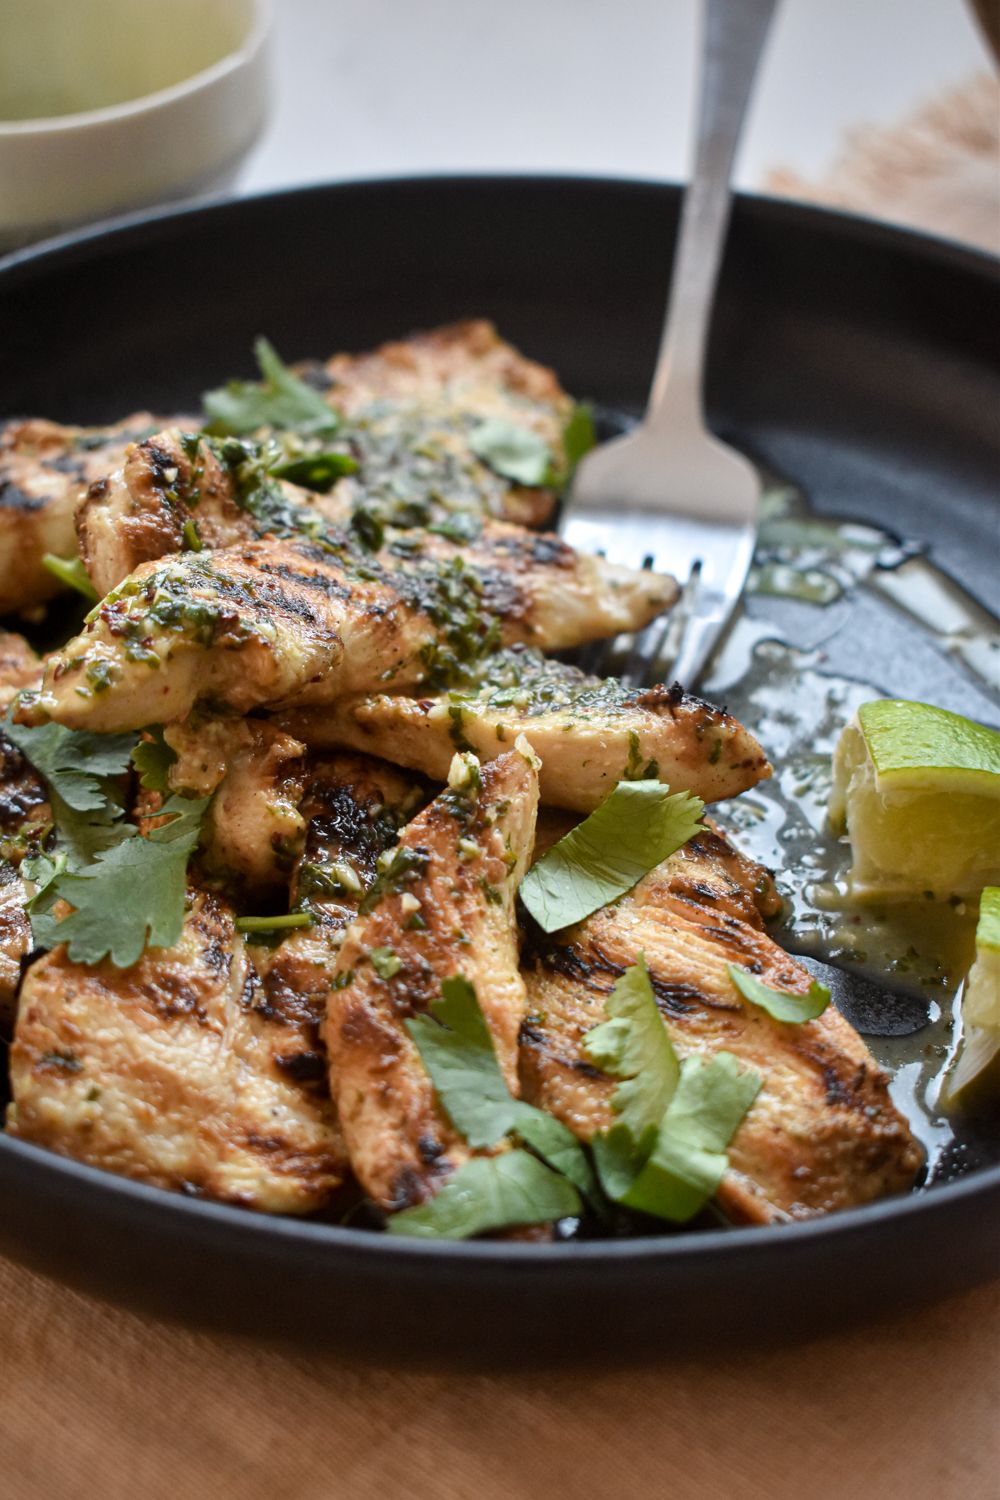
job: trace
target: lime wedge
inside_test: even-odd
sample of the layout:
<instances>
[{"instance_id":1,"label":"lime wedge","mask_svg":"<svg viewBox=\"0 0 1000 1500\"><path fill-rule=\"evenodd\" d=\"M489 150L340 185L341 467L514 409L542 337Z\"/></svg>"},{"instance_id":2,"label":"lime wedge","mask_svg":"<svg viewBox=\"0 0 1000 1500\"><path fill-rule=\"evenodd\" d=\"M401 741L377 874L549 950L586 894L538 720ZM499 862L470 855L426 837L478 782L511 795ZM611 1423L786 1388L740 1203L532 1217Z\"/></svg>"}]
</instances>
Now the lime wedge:
<instances>
[{"instance_id":1,"label":"lime wedge","mask_svg":"<svg viewBox=\"0 0 1000 1500\"><path fill-rule=\"evenodd\" d=\"M987 887L982 894L976 936L976 957L968 976L962 1005L963 1035L961 1049L947 1083L946 1102L951 1105L974 1106L977 1100L995 1099L1000 1083L1000 887Z\"/></svg>"},{"instance_id":2,"label":"lime wedge","mask_svg":"<svg viewBox=\"0 0 1000 1500\"><path fill-rule=\"evenodd\" d=\"M879 700L864 704L842 734L834 755L830 816L835 827L846 827L852 850L851 886L854 897L871 900L907 900L929 893L942 900L954 896L975 899L984 885L1000 884L1000 733L958 715L927 704L902 700Z\"/></svg>"},{"instance_id":3,"label":"lime wedge","mask_svg":"<svg viewBox=\"0 0 1000 1500\"><path fill-rule=\"evenodd\" d=\"M963 1005L963 1019L968 1025L1000 1029L1000 887L987 887L982 894L976 936L976 959L968 977Z\"/></svg>"}]
</instances>

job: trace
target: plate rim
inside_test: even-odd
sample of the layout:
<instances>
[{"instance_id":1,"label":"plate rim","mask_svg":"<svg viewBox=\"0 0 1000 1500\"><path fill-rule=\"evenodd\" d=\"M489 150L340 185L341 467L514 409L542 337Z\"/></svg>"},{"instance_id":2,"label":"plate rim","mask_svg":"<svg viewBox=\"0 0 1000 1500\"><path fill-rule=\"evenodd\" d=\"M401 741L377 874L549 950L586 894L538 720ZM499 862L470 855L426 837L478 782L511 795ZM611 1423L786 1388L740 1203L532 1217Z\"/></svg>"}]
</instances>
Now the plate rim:
<instances>
[{"instance_id":1,"label":"plate rim","mask_svg":"<svg viewBox=\"0 0 1000 1500\"><path fill-rule=\"evenodd\" d=\"M320 180L234 195L223 192L198 197L175 204L155 205L83 225L0 255L0 281L16 273L64 255L70 256L162 226L216 214L225 218L243 208L356 189L367 195L385 190L418 192L427 187L459 190L495 186L514 188L544 185L554 190L584 186L607 191L665 193L679 201L685 185L682 181L641 176L548 172L434 173ZM942 235L831 206L756 192L736 191L733 195L735 215L755 212L799 222L900 251L921 254L956 268L988 275L1000 285L1000 256Z\"/></svg>"}]
</instances>

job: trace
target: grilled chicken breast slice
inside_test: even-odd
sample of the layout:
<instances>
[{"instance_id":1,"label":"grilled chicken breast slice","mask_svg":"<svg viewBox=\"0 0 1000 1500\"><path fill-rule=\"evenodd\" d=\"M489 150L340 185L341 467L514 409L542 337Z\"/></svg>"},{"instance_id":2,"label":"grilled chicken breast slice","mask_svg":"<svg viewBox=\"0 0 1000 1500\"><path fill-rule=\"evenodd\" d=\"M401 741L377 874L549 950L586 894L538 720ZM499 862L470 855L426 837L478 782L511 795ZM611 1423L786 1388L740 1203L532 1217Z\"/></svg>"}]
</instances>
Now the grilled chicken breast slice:
<instances>
[{"instance_id":1,"label":"grilled chicken breast slice","mask_svg":"<svg viewBox=\"0 0 1000 1500\"><path fill-rule=\"evenodd\" d=\"M273 531L286 532L314 511L333 524L343 524L358 503L373 504L388 518L419 525L464 512L539 526L550 516L555 496L551 486L521 486L491 469L470 447L470 435L481 421L502 419L538 435L548 446L556 479L568 472L562 433L573 407L552 372L528 360L499 338L492 325L476 321L413 336L360 356L340 355L305 372L327 388L329 402L350 420L345 440L359 464L358 476L342 480L328 497L271 479L261 495L261 477L243 445L167 428L130 448L120 468L104 470L90 487L75 516L80 552L98 593L105 595L139 566L191 546L217 550Z\"/></svg>"},{"instance_id":2,"label":"grilled chicken breast slice","mask_svg":"<svg viewBox=\"0 0 1000 1500\"><path fill-rule=\"evenodd\" d=\"M164 740L177 757L167 772L168 791L212 799L203 819L199 861L204 872L243 898L264 901L287 889L304 834L305 822L298 809L305 782L305 746L266 720L196 718L165 727ZM142 812L155 817L159 797L146 798Z\"/></svg>"},{"instance_id":3,"label":"grilled chicken breast slice","mask_svg":"<svg viewBox=\"0 0 1000 1500\"><path fill-rule=\"evenodd\" d=\"M524 966L529 1012L522 1030L521 1075L525 1097L551 1111L585 1141L614 1122L611 1100L618 1083L590 1065L581 1047L586 1032L604 1018L604 1002L617 977L644 952L656 1000L679 1057L728 1051L760 1074L764 1085L729 1146L729 1164L716 1203L733 1222L756 1224L799 1218L860 1204L910 1187L923 1157L906 1121L890 1100L887 1078L855 1031L831 1005L818 1019L799 1024L780 1023L742 998L727 975L728 962L752 969L768 986L805 993L812 976L767 937L758 914L775 900L766 872L739 857L721 834L703 833L640 882L633 893L569 930L533 941Z\"/></svg>"},{"instance_id":4,"label":"grilled chicken breast slice","mask_svg":"<svg viewBox=\"0 0 1000 1500\"><path fill-rule=\"evenodd\" d=\"M525 745L479 769L473 757L457 757L450 786L404 829L394 855L345 936L337 957L338 981L329 994L325 1032L331 1082L355 1175L375 1202L388 1213L427 1199L471 1153L438 1108L431 1081L403 1024L408 1016L425 1013L445 979L460 974L473 983L507 1084L517 1092L517 1041L524 1003L524 987L518 971L514 894L530 857L537 805L537 761Z\"/></svg>"},{"instance_id":5,"label":"grilled chicken breast slice","mask_svg":"<svg viewBox=\"0 0 1000 1500\"><path fill-rule=\"evenodd\" d=\"M154 1185L267 1212L302 1214L322 1208L345 1176L343 1144L327 1097L297 1080L297 1060L309 1042L299 1018L269 1006L229 910L215 895L194 892L180 941L173 949L149 949L136 966L120 971L107 962L89 968L70 962L63 947L36 960L24 978L11 1059L12 1102L6 1119L9 1133L67 1156Z\"/></svg>"},{"instance_id":6,"label":"grilled chicken breast slice","mask_svg":"<svg viewBox=\"0 0 1000 1500\"><path fill-rule=\"evenodd\" d=\"M329 702L343 694L389 685L404 687L447 672L502 642L530 640L549 649L563 649L622 630L639 628L674 602L674 580L576 553L558 539L496 522L485 524L478 542L462 550L442 536L400 534L377 554L362 552L345 539L335 555L328 543L269 539L213 553L185 555L164 564L145 564L91 612L83 633L48 660L41 694L20 699L19 718L36 724L50 718L71 727L110 732L183 718L201 701L227 713Z\"/></svg>"},{"instance_id":7,"label":"grilled chicken breast slice","mask_svg":"<svg viewBox=\"0 0 1000 1500\"><path fill-rule=\"evenodd\" d=\"M341 524L351 517L348 500L311 492L267 475L254 459L252 447L235 440L217 440L169 428L129 448L121 468L91 485L75 517L80 554L99 595L108 594L141 564L187 550L213 550L233 546L271 533L306 532L316 523Z\"/></svg>"},{"instance_id":8,"label":"grilled chicken breast slice","mask_svg":"<svg viewBox=\"0 0 1000 1500\"><path fill-rule=\"evenodd\" d=\"M118 467L130 442L156 428L156 419L141 411L108 428L69 427L41 419L13 420L0 426L0 615L34 606L57 594L63 585L42 566L46 552L64 557L76 554L74 512L90 484Z\"/></svg>"},{"instance_id":9,"label":"grilled chicken breast slice","mask_svg":"<svg viewBox=\"0 0 1000 1500\"><path fill-rule=\"evenodd\" d=\"M0 715L5 714L12 701L22 689L37 687L41 682L44 664L23 637L16 633L0 630Z\"/></svg>"},{"instance_id":10,"label":"grilled chicken breast slice","mask_svg":"<svg viewBox=\"0 0 1000 1500\"><path fill-rule=\"evenodd\" d=\"M525 357L499 336L494 326L485 320L471 320L412 335L361 355L339 354L309 373L327 385L327 400L348 419L352 447L360 463L359 477L343 482L343 494L355 499L360 488L393 511L401 505L426 509L428 520L444 512L469 510L539 528L550 519L556 498L552 483L526 487L499 474L474 453L469 440L477 424L496 419L536 433L550 450L553 475L560 484L569 474L564 435L574 406L551 370ZM400 494L394 482L405 472L405 494Z\"/></svg>"},{"instance_id":11,"label":"grilled chicken breast slice","mask_svg":"<svg viewBox=\"0 0 1000 1500\"><path fill-rule=\"evenodd\" d=\"M412 778L381 762L349 753L323 759L310 765L300 811L306 825L303 846L292 877L292 906L312 916L312 926L291 930L276 946L253 948L253 959L263 985L266 1007L276 1015L292 1017L308 1038L308 1045L283 1063L300 1081L327 1089L327 1057L320 1032L335 971L336 952L366 890L375 882L378 857L396 844L400 827L424 797L422 788L414 787Z\"/></svg>"},{"instance_id":12,"label":"grilled chicken breast slice","mask_svg":"<svg viewBox=\"0 0 1000 1500\"><path fill-rule=\"evenodd\" d=\"M322 748L339 745L383 755L442 781L457 744L488 760L501 753L524 731L541 760L540 796L543 803L586 813L593 811L620 780L647 777L667 782L674 791L687 790L710 802L736 795L772 773L767 757L755 738L733 717L675 686L640 689L589 676L571 666L544 658L538 651L516 646L488 660L476 691L419 697L377 693L341 698L325 708L300 710L287 716L287 728L311 746Z\"/></svg>"},{"instance_id":13,"label":"grilled chicken breast slice","mask_svg":"<svg viewBox=\"0 0 1000 1500\"><path fill-rule=\"evenodd\" d=\"M40 846L51 826L51 811L44 783L20 751L0 730L0 1030L8 1032L13 1025L16 995L21 975L22 960L31 952L32 940L26 905L29 893L19 869L25 855ZM15 633L0 632L0 715L5 714L10 702L19 690L40 680L42 664L25 640Z\"/></svg>"}]
</instances>

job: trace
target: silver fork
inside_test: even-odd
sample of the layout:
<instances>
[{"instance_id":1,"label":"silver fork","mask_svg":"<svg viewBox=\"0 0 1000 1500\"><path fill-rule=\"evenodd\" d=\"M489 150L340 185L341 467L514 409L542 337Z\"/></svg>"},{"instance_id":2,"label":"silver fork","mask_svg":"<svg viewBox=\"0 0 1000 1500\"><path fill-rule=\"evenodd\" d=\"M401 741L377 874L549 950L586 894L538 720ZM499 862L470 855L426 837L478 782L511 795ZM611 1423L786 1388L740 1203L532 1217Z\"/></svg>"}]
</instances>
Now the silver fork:
<instances>
[{"instance_id":1,"label":"silver fork","mask_svg":"<svg viewBox=\"0 0 1000 1500\"><path fill-rule=\"evenodd\" d=\"M602 551L611 560L673 573L685 587L680 604L667 625L652 626L631 643L618 674L629 680L646 680L666 660L675 679L694 687L742 594L753 553L761 480L753 464L708 432L703 407L704 368L708 331L731 205L731 169L756 69L777 0L704 0L702 69L693 173L684 197L668 307L646 415L638 428L593 450L578 467L559 530L581 551ZM592 669L607 672L622 649L619 641L586 663Z\"/></svg>"}]
</instances>

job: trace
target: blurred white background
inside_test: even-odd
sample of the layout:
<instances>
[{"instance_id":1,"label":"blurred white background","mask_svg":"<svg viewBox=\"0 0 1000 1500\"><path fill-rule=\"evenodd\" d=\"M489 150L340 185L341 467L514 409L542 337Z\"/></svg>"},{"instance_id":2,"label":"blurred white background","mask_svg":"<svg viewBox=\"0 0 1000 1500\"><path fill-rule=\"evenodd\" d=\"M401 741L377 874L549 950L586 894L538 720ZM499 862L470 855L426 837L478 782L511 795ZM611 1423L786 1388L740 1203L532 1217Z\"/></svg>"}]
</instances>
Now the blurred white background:
<instances>
[{"instance_id":1,"label":"blurred white background","mask_svg":"<svg viewBox=\"0 0 1000 1500\"><path fill-rule=\"evenodd\" d=\"M678 179L684 175L695 55L695 0L301 0L275 0L277 102L270 129L249 161L240 183L245 191L326 179L459 170L555 170ZM887 126L989 65L989 53L963 0L783 0L761 76L738 171L740 186L759 189L771 169L785 167L814 180L831 168L847 131L861 125Z\"/></svg>"}]
</instances>

